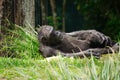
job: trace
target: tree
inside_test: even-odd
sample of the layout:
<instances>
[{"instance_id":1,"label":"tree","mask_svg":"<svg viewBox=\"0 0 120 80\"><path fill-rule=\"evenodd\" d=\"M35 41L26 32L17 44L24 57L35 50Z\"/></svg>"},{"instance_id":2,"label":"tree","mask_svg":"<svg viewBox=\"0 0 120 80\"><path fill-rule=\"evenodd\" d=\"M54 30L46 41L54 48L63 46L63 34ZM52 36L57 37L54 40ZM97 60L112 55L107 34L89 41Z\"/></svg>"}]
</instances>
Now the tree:
<instances>
[{"instance_id":1,"label":"tree","mask_svg":"<svg viewBox=\"0 0 120 80\"><path fill-rule=\"evenodd\" d=\"M3 0L0 0L0 35L1 33L1 21L3 13L2 8L4 7L2 6Z\"/></svg>"},{"instance_id":2,"label":"tree","mask_svg":"<svg viewBox=\"0 0 120 80\"><path fill-rule=\"evenodd\" d=\"M62 30L65 31L65 26L66 22L65 24L65 18L66 6L66 0L63 0L62 11Z\"/></svg>"},{"instance_id":3,"label":"tree","mask_svg":"<svg viewBox=\"0 0 120 80\"><path fill-rule=\"evenodd\" d=\"M3 10L2 11L3 13L1 21L1 25L7 27L5 28L9 28L9 29L13 27L8 26L10 25L6 23L6 19L7 19L11 22L14 23L14 0L4 0L3 3ZM3 27L1 28L3 29ZM3 32L4 32L5 31L3 31Z\"/></svg>"},{"instance_id":4,"label":"tree","mask_svg":"<svg viewBox=\"0 0 120 80\"><path fill-rule=\"evenodd\" d=\"M40 0L41 2L41 7L42 19L42 25L46 25L47 23L47 0Z\"/></svg>"},{"instance_id":5,"label":"tree","mask_svg":"<svg viewBox=\"0 0 120 80\"><path fill-rule=\"evenodd\" d=\"M35 13L35 1L33 0L4 0L3 5L3 9L4 7L3 12L2 25L8 27L9 25L9 29L10 28L9 24L6 23L5 21L6 19L10 21L12 23L23 26L28 26L29 23L31 26L35 26L35 15L34 17Z\"/></svg>"},{"instance_id":6,"label":"tree","mask_svg":"<svg viewBox=\"0 0 120 80\"><path fill-rule=\"evenodd\" d=\"M56 9L55 0L50 0L51 9L52 9L53 22L55 29L57 29L57 14Z\"/></svg>"},{"instance_id":7,"label":"tree","mask_svg":"<svg viewBox=\"0 0 120 80\"><path fill-rule=\"evenodd\" d=\"M14 0L14 4L15 2L14 7L14 23L19 25L23 25L24 19L23 21L24 17L22 9L22 2L19 0Z\"/></svg>"},{"instance_id":8,"label":"tree","mask_svg":"<svg viewBox=\"0 0 120 80\"><path fill-rule=\"evenodd\" d=\"M15 11L14 15L15 17L14 16L15 24L26 26L31 25L31 26L35 26L35 1L33 0L14 0L14 4L15 2L14 7L14 11Z\"/></svg>"},{"instance_id":9,"label":"tree","mask_svg":"<svg viewBox=\"0 0 120 80\"><path fill-rule=\"evenodd\" d=\"M3 9L2 11L3 5L2 7L3 0L1 0L0 3L0 41L2 39L1 26L1 21L3 13Z\"/></svg>"}]
</instances>

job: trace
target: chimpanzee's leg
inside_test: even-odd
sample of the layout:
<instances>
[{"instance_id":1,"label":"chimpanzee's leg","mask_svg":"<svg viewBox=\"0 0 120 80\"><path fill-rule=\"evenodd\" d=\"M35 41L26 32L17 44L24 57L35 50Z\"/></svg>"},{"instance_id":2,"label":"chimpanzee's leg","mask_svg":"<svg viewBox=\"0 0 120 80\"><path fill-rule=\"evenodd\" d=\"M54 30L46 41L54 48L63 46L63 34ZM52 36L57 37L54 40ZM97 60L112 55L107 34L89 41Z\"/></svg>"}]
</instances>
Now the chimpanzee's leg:
<instances>
[{"instance_id":1,"label":"chimpanzee's leg","mask_svg":"<svg viewBox=\"0 0 120 80\"><path fill-rule=\"evenodd\" d=\"M109 48L111 47L101 48L90 49L80 52L71 54L67 53L63 54L63 53L61 54L67 57L86 57L84 56L88 57L92 55L91 54L97 58L101 58L99 57L103 54L105 54L117 52L119 51L119 47L120 47L118 43L116 43L113 47Z\"/></svg>"},{"instance_id":2,"label":"chimpanzee's leg","mask_svg":"<svg viewBox=\"0 0 120 80\"><path fill-rule=\"evenodd\" d=\"M90 49L80 52L72 53L67 53L61 52L61 51L48 46L42 45L41 44L40 52L41 52L43 57L48 57L55 56L59 54L63 55L61 56L70 57L90 57L92 55L96 57L97 58L101 58L99 57L103 54L108 54L109 53L118 52L119 51L119 47L120 47L117 42L113 47L109 48L109 47L104 48L100 48Z\"/></svg>"}]
</instances>

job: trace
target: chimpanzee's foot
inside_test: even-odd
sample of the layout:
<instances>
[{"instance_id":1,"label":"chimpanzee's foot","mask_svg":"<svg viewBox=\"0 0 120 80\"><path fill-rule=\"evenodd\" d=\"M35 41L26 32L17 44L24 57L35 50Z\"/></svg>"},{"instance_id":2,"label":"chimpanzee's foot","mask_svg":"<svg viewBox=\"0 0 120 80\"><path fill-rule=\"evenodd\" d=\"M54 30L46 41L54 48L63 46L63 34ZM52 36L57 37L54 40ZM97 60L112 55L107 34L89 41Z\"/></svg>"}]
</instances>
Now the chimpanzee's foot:
<instances>
[{"instance_id":1,"label":"chimpanzee's foot","mask_svg":"<svg viewBox=\"0 0 120 80\"><path fill-rule=\"evenodd\" d=\"M112 46L112 50L115 52L118 52L120 47L120 44L118 43L116 43L116 44Z\"/></svg>"},{"instance_id":2,"label":"chimpanzee's foot","mask_svg":"<svg viewBox=\"0 0 120 80\"><path fill-rule=\"evenodd\" d=\"M94 48L92 52L92 48L91 50L81 51L83 52L71 53L62 53L61 51L61 55L67 57L81 57L79 58L89 57L93 56L98 59L101 57L101 53L99 52L94 52Z\"/></svg>"}]
</instances>

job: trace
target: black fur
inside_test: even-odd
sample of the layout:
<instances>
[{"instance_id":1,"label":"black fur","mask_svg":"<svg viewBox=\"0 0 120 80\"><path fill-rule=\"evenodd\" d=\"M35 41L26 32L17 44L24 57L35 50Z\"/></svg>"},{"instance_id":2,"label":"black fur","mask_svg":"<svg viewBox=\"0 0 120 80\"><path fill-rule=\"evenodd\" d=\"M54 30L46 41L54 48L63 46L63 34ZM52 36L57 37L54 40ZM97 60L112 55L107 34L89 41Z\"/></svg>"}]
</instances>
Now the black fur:
<instances>
[{"instance_id":1,"label":"black fur","mask_svg":"<svg viewBox=\"0 0 120 80\"><path fill-rule=\"evenodd\" d=\"M60 31L55 31L52 26L44 25L46 26L42 26L38 34L38 38L41 45L40 46L40 51L44 57L48 57L58 55L56 54L61 54L61 55L69 57L73 56L74 57L78 57L91 56L91 54L92 54L98 58L102 54L112 53L112 51L117 51L118 51L119 47L117 43L114 42L110 39L111 38L95 30L85 30L77 31L69 33L59 32ZM109 48L110 46L111 48ZM110 49L112 48L112 50Z\"/></svg>"}]
</instances>

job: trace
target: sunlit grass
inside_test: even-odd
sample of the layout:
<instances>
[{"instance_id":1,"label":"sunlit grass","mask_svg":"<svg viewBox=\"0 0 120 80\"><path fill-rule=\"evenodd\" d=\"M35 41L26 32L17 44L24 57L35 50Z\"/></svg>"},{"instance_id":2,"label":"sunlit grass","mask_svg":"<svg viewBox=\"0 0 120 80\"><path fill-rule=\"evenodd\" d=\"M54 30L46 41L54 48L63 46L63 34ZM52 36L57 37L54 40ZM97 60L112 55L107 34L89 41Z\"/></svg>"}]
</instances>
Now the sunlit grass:
<instances>
[{"instance_id":1,"label":"sunlit grass","mask_svg":"<svg viewBox=\"0 0 120 80\"><path fill-rule=\"evenodd\" d=\"M7 58L0 58L0 77L3 78L9 79L16 80L16 78L26 80L40 80L38 79L47 80L81 80L79 79L86 80L119 80L120 78L120 63L119 58L120 60L120 55L116 54L117 55L113 54L113 57L109 56L106 56L98 60L99 59L94 59L92 56L91 59L86 58L82 59L67 58L59 56L58 56L54 58L49 60L45 59L41 60L35 59L25 59Z\"/></svg>"}]
</instances>

